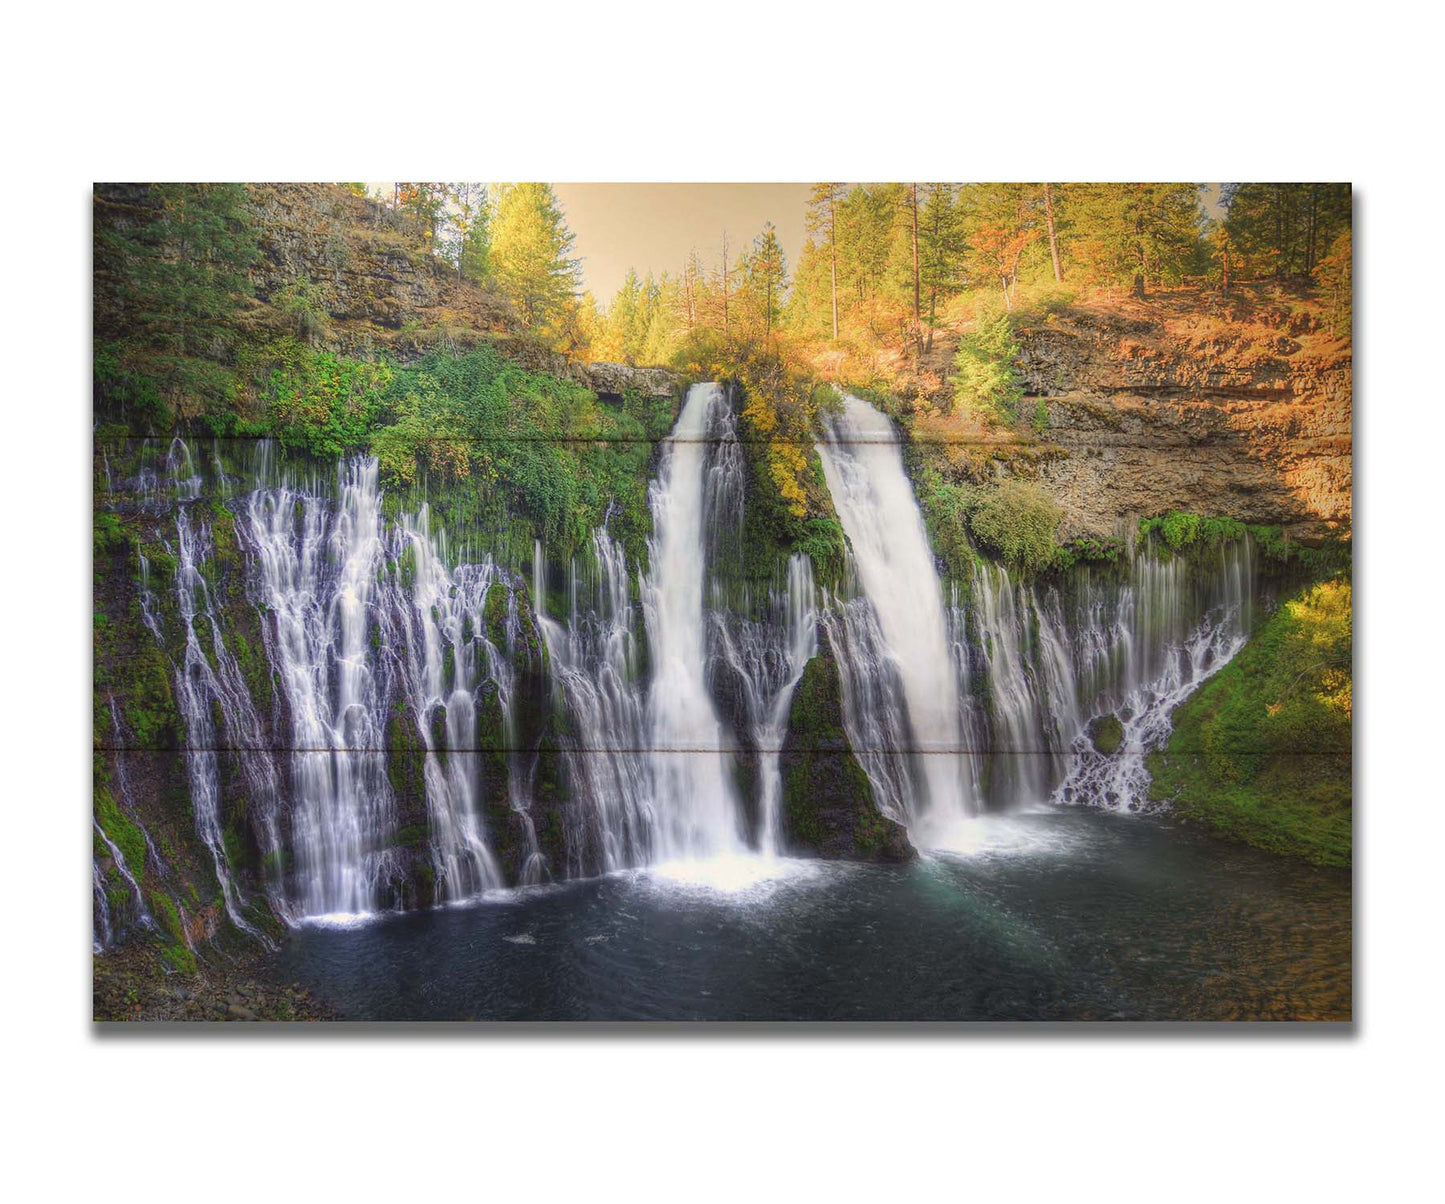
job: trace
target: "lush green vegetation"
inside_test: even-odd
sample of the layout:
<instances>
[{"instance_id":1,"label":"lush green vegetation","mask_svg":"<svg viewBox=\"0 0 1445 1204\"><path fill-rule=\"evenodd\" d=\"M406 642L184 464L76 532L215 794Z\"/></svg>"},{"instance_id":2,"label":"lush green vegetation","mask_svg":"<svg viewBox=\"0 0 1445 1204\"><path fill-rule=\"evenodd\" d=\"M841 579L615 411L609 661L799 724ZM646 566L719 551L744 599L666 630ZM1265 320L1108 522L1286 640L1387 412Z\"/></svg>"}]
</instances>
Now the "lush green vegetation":
<instances>
[{"instance_id":1,"label":"lush green vegetation","mask_svg":"<svg viewBox=\"0 0 1445 1204\"><path fill-rule=\"evenodd\" d=\"M547 374L529 372L486 347L458 355L433 354L412 365L392 370L374 412L370 445L386 478L404 486L424 478L464 481L476 492L483 530L517 518L529 524L532 533L565 554L577 549L605 518L631 555L639 558L649 526L646 491L653 440L667 433L674 416L674 401L627 396L620 407L604 405L583 387Z\"/></svg>"},{"instance_id":2,"label":"lush green vegetation","mask_svg":"<svg viewBox=\"0 0 1445 1204\"><path fill-rule=\"evenodd\" d=\"M554 347L576 356L671 365L686 375L738 382L751 487L747 529L739 538L749 577L772 575L780 553L806 551L826 579L841 567L843 542L812 448L819 408L830 404L832 380L892 387L911 373L905 426L924 413L1048 431L1049 405L1041 399L1022 413L1015 322L1042 315L1087 290L1143 292L1205 277L1224 289L1242 273L1298 274L1331 286L1348 305L1349 189L1326 184L1230 186L1222 220L1205 215L1198 184L816 184L810 197L807 245L791 266L771 225L739 248L722 241L712 262L694 252L675 275L629 277L608 306L581 295L572 234L549 184L408 183L377 200L413 256L432 256L509 307L515 343L529 364ZM605 514L633 558L642 557L647 529L645 485L654 441L670 428L672 407L633 397L607 406L561 376L519 366L488 345L461 351L452 336L392 340L383 351L346 355L328 346L328 318L314 282L300 279L272 293L259 320L246 316L260 235L241 186L174 184L112 189L96 203L97 409L133 432L163 433L178 425L221 434L274 434L291 450L326 458L366 448L376 452L394 495L427 482L457 485L452 517L524 546L537 536L562 553L575 550ZM978 547L1027 572L1118 560L1113 540L1057 544L1057 521L1037 489L982 485L975 469L921 457L914 467L934 544L954 577L964 575ZM1240 533L1235 522L1172 512L1145 523L1173 553L1191 554ZM1341 557L1286 542L1279 531L1253 532L1266 555L1322 571ZM926 363L937 332L958 331L950 362ZM347 260L347 239L334 233L333 261ZM396 361L433 344L420 363ZM398 313L403 336L418 320Z\"/></svg>"},{"instance_id":3,"label":"lush green vegetation","mask_svg":"<svg viewBox=\"0 0 1445 1204\"><path fill-rule=\"evenodd\" d=\"M1062 520L1062 512L1047 491L1035 483L1019 480L1007 480L979 492L969 513L969 528L980 544L995 553L1008 565L1024 571L1037 571L1049 565L1056 553L1058 528Z\"/></svg>"},{"instance_id":4,"label":"lush green vegetation","mask_svg":"<svg viewBox=\"0 0 1445 1204\"><path fill-rule=\"evenodd\" d=\"M1123 743L1124 731L1122 723L1116 714L1111 713L1094 718L1088 725L1087 733L1095 751L1110 757L1119 750Z\"/></svg>"},{"instance_id":5,"label":"lush green vegetation","mask_svg":"<svg viewBox=\"0 0 1445 1204\"><path fill-rule=\"evenodd\" d=\"M961 335L954 363L955 404L963 411L993 423L1013 423L1018 417L1017 408L1022 395L1014 365L1020 352L1009 317L1001 306L984 308L971 329ZM1042 425L1047 423L1046 409Z\"/></svg>"},{"instance_id":6,"label":"lush green vegetation","mask_svg":"<svg viewBox=\"0 0 1445 1204\"><path fill-rule=\"evenodd\" d=\"M1141 539L1154 535L1173 554L1196 556L1221 544L1250 536L1265 558L1277 568L1297 568L1315 578L1349 569L1351 556L1350 545L1344 540L1330 540L1320 547L1312 547L1287 539L1281 527L1243 523L1227 516L1207 517L1190 512L1170 511L1162 515L1143 518L1138 526Z\"/></svg>"},{"instance_id":7,"label":"lush green vegetation","mask_svg":"<svg viewBox=\"0 0 1445 1204\"><path fill-rule=\"evenodd\" d=\"M257 238L246 204L245 188L237 184L152 184L127 199L113 200L106 220L96 220L95 249L96 307L95 371L98 394L114 410L138 421L164 427L171 419L228 411L237 380L228 363L238 341L236 316L240 299L251 292L248 270L258 255Z\"/></svg>"},{"instance_id":8,"label":"lush green vegetation","mask_svg":"<svg viewBox=\"0 0 1445 1204\"><path fill-rule=\"evenodd\" d=\"M1350 580L1344 576L1313 585L1283 605L1239 655L1174 712L1174 732L1165 750L1150 757L1153 797L1172 801L1177 814L1259 847L1329 865L1347 865L1351 856L1352 620Z\"/></svg>"}]
</instances>

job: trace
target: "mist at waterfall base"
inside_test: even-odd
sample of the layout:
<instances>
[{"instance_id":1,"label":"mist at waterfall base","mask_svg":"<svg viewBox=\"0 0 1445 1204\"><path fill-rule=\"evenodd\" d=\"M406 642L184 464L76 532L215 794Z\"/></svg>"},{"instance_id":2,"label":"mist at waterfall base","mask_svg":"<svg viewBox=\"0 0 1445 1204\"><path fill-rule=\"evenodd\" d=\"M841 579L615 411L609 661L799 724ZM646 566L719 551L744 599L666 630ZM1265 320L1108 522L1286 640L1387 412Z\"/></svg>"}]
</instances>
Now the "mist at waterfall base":
<instances>
[{"instance_id":1,"label":"mist at waterfall base","mask_svg":"<svg viewBox=\"0 0 1445 1204\"><path fill-rule=\"evenodd\" d=\"M561 606L539 543L527 578L500 565L477 531L458 543L432 524L429 506L387 514L374 458L344 460L331 481L277 468L267 446L240 483L214 464L247 555L247 595L262 615L274 698L252 697L206 583L212 536L197 502L207 476L179 440L132 484L170 530L156 529L174 559L179 637L163 631L141 558L139 613L174 666L192 808L231 923L260 942L222 836L222 762L234 756L243 771L250 825L267 865L293 867L263 883L271 908L293 927L280 964L353 1018L929 1018L1331 1016L1349 1013L1349 877L1290 865L1210 840L1150 812L1145 755L1168 738L1170 711L1246 642L1262 582L1248 539L1228 544L1203 568L1140 547L1121 575L1075 569L1066 588L1033 584L987 563L944 590L891 421L856 397L825 418L817 454L850 546L845 581L822 589L806 556L789 558L770 589L739 599L726 582L730 535L741 529L747 482L732 400L718 384L690 389L650 485L652 533L640 572L603 525L566 567ZM837 666L845 731L882 813L904 827L924 858L904 867L816 862L790 841L778 763L794 691L810 659L826 650ZM569 795L558 836L543 849L535 760L512 748L498 784L475 751L480 708L493 706L509 746L515 743L519 653L532 620L545 647ZM424 754L425 866L436 906L411 909L386 732L405 712ZM1102 756L1086 737L1090 719L1111 712L1123 723L1121 755ZM499 783L515 856L504 867L495 846ZM98 886L95 948L110 948L116 925ZM748 751L757 759L752 787L741 786L733 760ZM266 708L294 751L265 743ZM115 769L123 777L127 753L117 719ZM718 677L735 682L730 706L719 705Z\"/></svg>"}]
</instances>

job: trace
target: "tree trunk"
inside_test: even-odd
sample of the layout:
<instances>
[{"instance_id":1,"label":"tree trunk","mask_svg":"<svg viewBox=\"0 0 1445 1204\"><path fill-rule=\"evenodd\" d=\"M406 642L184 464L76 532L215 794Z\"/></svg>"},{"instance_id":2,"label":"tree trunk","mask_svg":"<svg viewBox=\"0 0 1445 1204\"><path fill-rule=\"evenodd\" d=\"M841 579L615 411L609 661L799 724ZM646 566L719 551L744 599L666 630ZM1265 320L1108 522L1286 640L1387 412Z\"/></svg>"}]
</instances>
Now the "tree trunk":
<instances>
[{"instance_id":1,"label":"tree trunk","mask_svg":"<svg viewBox=\"0 0 1445 1204\"><path fill-rule=\"evenodd\" d=\"M829 225L831 284L832 336L835 343L839 337L837 281L836 234L836 212L834 203L830 198L829 207Z\"/></svg>"},{"instance_id":2,"label":"tree trunk","mask_svg":"<svg viewBox=\"0 0 1445 1204\"><path fill-rule=\"evenodd\" d=\"M1044 195L1046 223L1054 277L1057 282L1063 282L1060 253L1056 230L1051 188L1051 183L1044 183Z\"/></svg>"},{"instance_id":3,"label":"tree trunk","mask_svg":"<svg viewBox=\"0 0 1445 1204\"><path fill-rule=\"evenodd\" d=\"M1310 202L1306 262L1306 274L1312 275L1316 261L1317 253L1318 207L1318 184L1312 184L1310 191Z\"/></svg>"},{"instance_id":4,"label":"tree trunk","mask_svg":"<svg viewBox=\"0 0 1445 1204\"><path fill-rule=\"evenodd\" d=\"M729 305L728 244L726 234L723 239L722 260L723 317L724 334L729 333Z\"/></svg>"},{"instance_id":5,"label":"tree trunk","mask_svg":"<svg viewBox=\"0 0 1445 1204\"><path fill-rule=\"evenodd\" d=\"M918 227L918 206L917 183L913 183L911 187L912 215L913 302L913 312L916 359L921 356L923 350L920 303L920 281Z\"/></svg>"}]
</instances>

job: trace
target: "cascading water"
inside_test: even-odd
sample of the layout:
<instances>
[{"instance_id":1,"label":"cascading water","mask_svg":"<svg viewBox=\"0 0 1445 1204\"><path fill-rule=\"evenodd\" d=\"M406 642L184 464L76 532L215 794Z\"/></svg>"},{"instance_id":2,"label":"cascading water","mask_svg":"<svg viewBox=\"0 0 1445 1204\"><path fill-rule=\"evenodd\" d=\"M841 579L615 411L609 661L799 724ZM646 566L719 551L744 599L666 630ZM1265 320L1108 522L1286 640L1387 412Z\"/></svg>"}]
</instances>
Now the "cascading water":
<instances>
[{"instance_id":1,"label":"cascading water","mask_svg":"<svg viewBox=\"0 0 1445 1204\"><path fill-rule=\"evenodd\" d=\"M708 461L706 435L716 409L728 403L721 385L708 383L691 386L673 434L664 442L660 472L650 491L654 533L649 542L650 566L641 586L654 672L647 708L655 825L654 853L664 860L696 860L743 853L738 800L731 779L721 723L705 684L706 638L703 600L707 538L704 518Z\"/></svg>"},{"instance_id":2,"label":"cascading water","mask_svg":"<svg viewBox=\"0 0 1445 1204\"><path fill-rule=\"evenodd\" d=\"M1171 711L1242 647L1252 627L1256 575L1252 545L1247 537L1219 545L1203 563L1171 555L1146 542L1118 570L1077 569L1065 584L1020 582L999 565L976 565L964 599L957 590L949 616L957 644L982 667L976 681L986 690L987 703L969 708L976 720L985 799L990 810L1004 810L1052 801L1137 809L1145 805L1149 780L1144 756L1169 737ZM1112 713L1119 718L1126 734L1120 752L1107 756L1096 751L1084 730L1092 719ZM976 698L966 677L959 685L965 698Z\"/></svg>"},{"instance_id":3,"label":"cascading water","mask_svg":"<svg viewBox=\"0 0 1445 1204\"><path fill-rule=\"evenodd\" d=\"M226 915L247 932L246 867L229 863L238 833L261 859L247 863L285 919L368 912L414 898L418 861L430 860L429 899L450 903L505 885L688 862L687 874L733 886L738 855L783 852L779 760L795 686L823 640L838 667L845 728L883 814L908 826L917 845L948 849L970 815L1057 802L1139 809L1147 798L1146 754L1168 737L1170 710L1239 650L1250 631L1258 576L1247 538L1186 559L1147 541L1113 569L1079 567L1063 577L1024 578L982 562L944 598L892 425L877 410L849 397L816 448L852 550L838 591L814 589L811 561L798 555L764 588L741 571L746 465L725 391L706 384L690 390L649 492L653 522L649 570L639 575L604 524L566 567L565 590L550 593L541 544L534 548L530 608L522 579L485 554L454 556L428 505L384 519L375 459L343 461L334 478L297 479L264 443L242 474L177 442L142 446L133 475L116 474L111 505L144 515L174 514L174 529L147 531L138 564L139 623L172 663L196 831L214 866ZM96 841L95 943L102 949L152 918L139 874L102 830ZM240 580L259 614L267 675L258 681L255 657L238 659ZM1109 757L1093 749L1088 723L1111 712L1123 724L1123 751ZM222 478L240 547L216 554L229 515L201 498L210 474ZM128 799L118 713L112 767L123 810L146 832ZM147 835L146 875L169 877ZM424 762L415 779L387 759L414 755Z\"/></svg>"},{"instance_id":4,"label":"cascading water","mask_svg":"<svg viewBox=\"0 0 1445 1204\"><path fill-rule=\"evenodd\" d=\"M256 760L269 763L269 750L264 750L255 711L241 675L223 641L200 566L207 553L207 531L192 527L186 508L178 510L176 592L186 639L182 662L176 667L176 701L187 730L186 762L197 833L211 855L227 916L237 928L265 940L240 912L245 902L232 876L221 826L220 746L213 714L219 713L231 748L241 751L243 763L252 761L245 749L261 754ZM275 794L262 769L248 780L260 815L274 808ZM215 669L208 660L196 628L199 621L210 629Z\"/></svg>"},{"instance_id":5,"label":"cascading water","mask_svg":"<svg viewBox=\"0 0 1445 1204\"><path fill-rule=\"evenodd\" d=\"M752 743L757 752L759 789L758 847L763 857L776 857L781 851L781 782L780 759L792 697L807 663L817 652L818 605L810 558L794 554L788 561L786 590L772 593L764 620L741 619L732 630L724 615L713 615L716 650L740 683Z\"/></svg>"},{"instance_id":6,"label":"cascading water","mask_svg":"<svg viewBox=\"0 0 1445 1204\"><path fill-rule=\"evenodd\" d=\"M260 598L272 620L266 627L268 655L278 669L291 720L292 825L304 915L363 914L377 906L381 883L391 869L386 846L394 824L392 798L384 757L387 690L369 643L374 618L370 606L382 559L381 500L376 459L356 459L340 467L340 499L333 514L324 497L302 492L289 484L258 490L247 499L245 529L260 566Z\"/></svg>"},{"instance_id":7,"label":"cascading water","mask_svg":"<svg viewBox=\"0 0 1445 1204\"><path fill-rule=\"evenodd\" d=\"M625 553L604 528L593 533L585 605L577 562L568 565L568 618L565 626L545 613L545 569L540 543L534 551L533 594L535 612L548 649L553 676L576 734L566 747L567 772L578 803L568 811L564 876L573 877L592 872L611 872L651 861L653 777L645 753L649 737L646 697L640 679L634 612Z\"/></svg>"},{"instance_id":8,"label":"cascading water","mask_svg":"<svg viewBox=\"0 0 1445 1204\"><path fill-rule=\"evenodd\" d=\"M921 514L903 465L898 437L889 418L851 394L843 399L841 413L824 418L825 437L817 446L830 492L851 547L857 580L876 617L879 641L872 655L886 655L896 672L910 737L906 744L915 772L890 774L885 786L900 793L900 809L915 834L925 845L946 841L948 830L976 810L966 790L958 680L938 578ZM861 730L852 739L874 761L884 750L864 747Z\"/></svg>"},{"instance_id":9,"label":"cascading water","mask_svg":"<svg viewBox=\"0 0 1445 1204\"><path fill-rule=\"evenodd\" d=\"M488 591L499 577L491 561L460 565L454 573L446 567L444 548L438 548L429 531L429 511L424 505L419 516L399 523L398 539L415 568L409 599L398 584L392 610L403 617L406 652L406 684L426 747L424 772L438 900L458 900L501 885L501 875L488 844L479 805L480 794L476 690L484 677L496 682L502 675L503 659L482 633L487 629L484 612ZM431 718L439 708L445 716L445 761L434 743ZM510 701L510 689L498 690L503 707Z\"/></svg>"},{"instance_id":10,"label":"cascading water","mask_svg":"<svg viewBox=\"0 0 1445 1204\"><path fill-rule=\"evenodd\" d=\"M1253 542L1247 537L1221 544L1202 565L1176 557L1162 561L1151 547L1135 557L1129 584L1119 595L1112 622L1089 617L1108 614L1086 579L1081 590L1080 651L1081 697L1091 698L1085 718L1112 712L1122 721L1123 741L1116 755L1102 756L1075 724L1067 771L1052 797L1060 803L1083 802L1122 810L1147 808L1149 779L1146 756L1169 740L1172 711L1243 648L1253 628L1257 581Z\"/></svg>"}]
</instances>

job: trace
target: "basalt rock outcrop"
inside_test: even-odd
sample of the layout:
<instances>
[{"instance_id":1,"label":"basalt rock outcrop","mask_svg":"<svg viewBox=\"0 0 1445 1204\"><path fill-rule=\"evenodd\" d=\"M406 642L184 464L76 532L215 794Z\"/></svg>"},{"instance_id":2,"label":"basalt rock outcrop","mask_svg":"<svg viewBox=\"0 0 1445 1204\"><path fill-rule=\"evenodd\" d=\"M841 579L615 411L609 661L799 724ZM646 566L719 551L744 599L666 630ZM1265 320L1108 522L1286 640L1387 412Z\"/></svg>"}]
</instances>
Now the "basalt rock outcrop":
<instances>
[{"instance_id":1,"label":"basalt rock outcrop","mask_svg":"<svg viewBox=\"0 0 1445 1204\"><path fill-rule=\"evenodd\" d=\"M1352 377L1348 321L1315 304L1190 293L1125 303L1113 309L1071 308L1019 329L1019 372L1026 399L1019 408L1025 416L1047 411L1038 442L996 458L997 471L1037 477L1064 508L1063 537L1110 534L1136 516L1183 509L1283 527L1289 536L1309 542L1350 530L1352 483Z\"/></svg>"}]
</instances>

